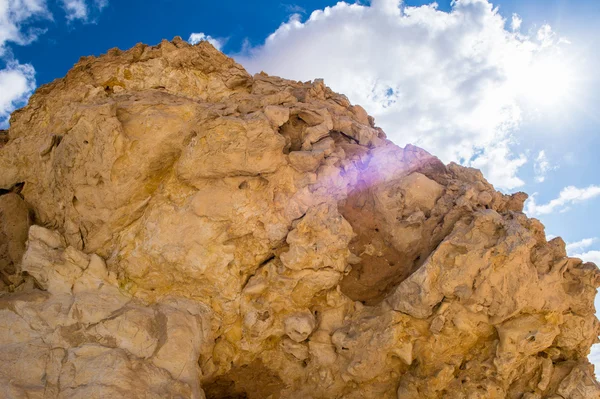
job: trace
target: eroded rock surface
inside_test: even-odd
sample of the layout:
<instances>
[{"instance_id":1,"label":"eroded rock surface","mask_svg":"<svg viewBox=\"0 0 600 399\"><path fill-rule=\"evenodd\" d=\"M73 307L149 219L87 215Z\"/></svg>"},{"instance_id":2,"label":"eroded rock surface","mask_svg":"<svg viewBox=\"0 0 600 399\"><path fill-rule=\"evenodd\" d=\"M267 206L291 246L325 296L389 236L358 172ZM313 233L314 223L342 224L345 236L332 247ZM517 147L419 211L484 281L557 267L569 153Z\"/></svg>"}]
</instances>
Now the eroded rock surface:
<instances>
[{"instance_id":1,"label":"eroded rock surface","mask_svg":"<svg viewBox=\"0 0 600 399\"><path fill-rule=\"evenodd\" d=\"M83 57L65 77L38 89L26 107L14 113L0 148L0 265L3 283L0 299L0 396L10 398L172 397L177 398L600 398L600 388L586 357L600 330L592 305L600 275L596 265L567 257L561 238L547 242L541 223L522 214L525 194L504 195L494 190L479 171L441 161L415 146L396 147L363 109L318 81L300 83L262 74L252 75L204 41L193 47L177 38L153 47L139 45L128 51L113 50L99 58Z\"/></svg>"}]
</instances>

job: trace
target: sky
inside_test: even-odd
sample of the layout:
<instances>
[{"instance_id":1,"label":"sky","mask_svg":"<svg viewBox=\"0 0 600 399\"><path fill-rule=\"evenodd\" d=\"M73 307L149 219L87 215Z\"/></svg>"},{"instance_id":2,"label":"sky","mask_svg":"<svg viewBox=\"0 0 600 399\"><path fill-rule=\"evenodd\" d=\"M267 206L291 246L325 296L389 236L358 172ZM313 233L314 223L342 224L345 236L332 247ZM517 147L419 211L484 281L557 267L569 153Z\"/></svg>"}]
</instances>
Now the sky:
<instances>
[{"instance_id":1,"label":"sky","mask_svg":"<svg viewBox=\"0 0 600 399\"><path fill-rule=\"evenodd\" d=\"M544 222L547 237L561 236L566 242L569 255L600 263L600 72L600 0L441 0L436 3L420 0L379 0L351 2L289 0L256 2L227 0L208 2L173 0L0 0L0 128L7 128L9 112L24 105L35 88L65 75L82 55L101 55L114 46L125 50L140 42L152 45L179 35L192 43L206 39L254 73L262 71L287 78L306 81L321 77L335 91L346 94L353 103L362 105L397 145L417 144L447 162L453 161L481 169L488 180L504 193L524 191L531 195L524 211ZM591 355L600 365L600 348Z\"/></svg>"}]
</instances>

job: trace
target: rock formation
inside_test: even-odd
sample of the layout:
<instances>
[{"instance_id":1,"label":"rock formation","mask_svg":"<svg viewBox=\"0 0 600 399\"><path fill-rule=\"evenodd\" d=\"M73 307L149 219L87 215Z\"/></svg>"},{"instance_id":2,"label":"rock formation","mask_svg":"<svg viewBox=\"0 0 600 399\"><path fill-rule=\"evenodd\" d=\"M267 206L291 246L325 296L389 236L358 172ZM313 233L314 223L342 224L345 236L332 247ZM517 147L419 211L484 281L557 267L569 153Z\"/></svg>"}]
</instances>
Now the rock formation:
<instances>
[{"instance_id":1,"label":"rock formation","mask_svg":"<svg viewBox=\"0 0 600 399\"><path fill-rule=\"evenodd\" d=\"M38 89L25 108L14 112L0 145L0 396L4 398L509 398L600 398L600 389L587 356L600 331L593 304L600 273L596 265L567 257L561 237L547 242L541 223L522 214L525 194L504 195L496 191L477 170L443 163L420 148L394 146L364 109L326 87L321 80L303 83L260 74L251 77L243 68L205 42L192 46L177 38L153 47L138 45L125 52L115 49L100 57L83 57L66 76Z\"/></svg>"}]
</instances>

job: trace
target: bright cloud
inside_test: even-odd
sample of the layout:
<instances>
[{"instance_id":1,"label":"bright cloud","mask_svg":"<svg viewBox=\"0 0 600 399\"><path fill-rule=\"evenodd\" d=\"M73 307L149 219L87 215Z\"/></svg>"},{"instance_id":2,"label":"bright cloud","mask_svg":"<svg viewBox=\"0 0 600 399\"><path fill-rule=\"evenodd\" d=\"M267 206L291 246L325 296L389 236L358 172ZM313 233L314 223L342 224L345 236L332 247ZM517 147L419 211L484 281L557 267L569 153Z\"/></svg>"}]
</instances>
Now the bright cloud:
<instances>
[{"instance_id":1,"label":"bright cloud","mask_svg":"<svg viewBox=\"0 0 600 399\"><path fill-rule=\"evenodd\" d=\"M583 249L587 248L597 241L597 238L593 237L595 238L586 238L576 242L566 244L566 249L568 254L574 253Z\"/></svg>"},{"instance_id":2,"label":"bright cloud","mask_svg":"<svg viewBox=\"0 0 600 399\"><path fill-rule=\"evenodd\" d=\"M8 118L11 112L24 105L35 88L35 70L31 64L22 64L15 60L8 45L12 43L20 45L26 45L36 40L39 35L45 32L44 28L32 27L31 23L41 19L52 20L52 15L48 10L46 0L0 0L0 59L6 65L4 69L0 69L0 128L7 128ZM62 0L62 4L67 14L67 19L70 21L78 19L88 23L90 10L100 10L108 5L108 0Z\"/></svg>"},{"instance_id":3,"label":"bright cloud","mask_svg":"<svg viewBox=\"0 0 600 399\"><path fill-rule=\"evenodd\" d=\"M21 64L13 58L12 53L8 45L12 43L20 45L26 45L34 41L45 30L29 26L31 22L40 19L51 19L52 17L47 8L46 0L0 0L0 58L5 65L4 69L0 69L0 128L7 128L10 113L19 107L24 105L35 88L35 70L31 64Z\"/></svg>"},{"instance_id":4,"label":"bright cloud","mask_svg":"<svg viewBox=\"0 0 600 399\"><path fill-rule=\"evenodd\" d=\"M592 262L596 264L596 265L600 265L600 251L596 250L592 250L587 252L573 255L573 257L576 257L581 259L586 262Z\"/></svg>"},{"instance_id":5,"label":"bright cloud","mask_svg":"<svg viewBox=\"0 0 600 399\"><path fill-rule=\"evenodd\" d=\"M456 0L450 12L439 11L435 4L417 7L405 7L397 0L377 0L368 5L339 2L334 6L315 11L304 22L297 13L284 23L259 46L246 48L235 58L252 72L265 71L272 74L299 80L307 80L320 77L333 89L349 96L350 100L364 106L393 141L400 145L411 143L421 146L447 161L453 160L483 169L491 182L501 188L510 189L524 184L517 176L518 169L528 161L525 155L513 151L516 141L515 132L522 118L521 98L524 91L535 90L529 85L533 67L556 51L559 40L549 26L545 25L531 37L516 32L521 24L520 18L514 15L508 30L507 23L488 0ZM551 76L548 85L561 76ZM543 65L555 65L549 61Z\"/></svg>"},{"instance_id":6,"label":"bright cloud","mask_svg":"<svg viewBox=\"0 0 600 399\"><path fill-rule=\"evenodd\" d=\"M511 23L511 27L512 31L517 31L520 29L522 22L522 20L518 14L514 13L513 12Z\"/></svg>"},{"instance_id":7,"label":"bright cloud","mask_svg":"<svg viewBox=\"0 0 600 399\"><path fill-rule=\"evenodd\" d=\"M6 42L12 42L21 45L25 45L30 43L35 40L40 33L44 32L38 28L27 27L27 22L36 18L51 18L46 6L46 0L2 0L0 3L0 56L4 56L6 52Z\"/></svg>"},{"instance_id":8,"label":"bright cloud","mask_svg":"<svg viewBox=\"0 0 600 399\"><path fill-rule=\"evenodd\" d=\"M546 204L538 205L535 200L535 194L528 199L526 206L526 211L530 216L534 216L553 213L551 212L562 212L568 210L570 205L600 196L600 186L591 185L585 188L579 188L572 186L568 186L562 189L558 198L552 200Z\"/></svg>"},{"instance_id":9,"label":"bright cloud","mask_svg":"<svg viewBox=\"0 0 600 399\"><path fill-rule=\"evenodd\" d=\"M520 167L527 163L527 158L523 153L516 157L512 155L507 142L489 146L479 155L470 162L469 166L480 169L488 180L506 188L519 187L525 183L519 178L516 175Z\"/></svg>"},{"instance_id":10,"label":"bright cloud","mask_svg":"<svg viewBox=\"0 0 600 399\"><path fill-rule=\"evenodd\" d=\"M547 173L552 170L556 169L556 166L551 165L546 155L544 150L541 150L535 160L534 166L535 180L538 182L544 182Z\"/></svg>"},{"instance_id":11,"label":"bright cloud","mask_svg":"<svg viewBox=\"0 0 600 399\"><path fill-rule=\"evenodd\" d=\"M553 45L553 44L556 40L556 35L553 31L550 25L546 24L544 24L537 32L537 38L541 43L543 47L547 47Z\"/></svg>"},{"instance_id":12,"label":"bright cloud","mask_svg":"<svg viewBox=\"0 0 600 399\"><path fill-rule=\"evenodd\" d=\"M225 40L221 39L214 38L201 32L197 33L192 33L188 39L189 44L196 44L200 42L201 41L207 41L215 47L216 49L221 50L225 43Z\"/></svg>"},{"instance_id":13,"label":"bright cloud","mask_svg":"<svg viewBox=\"0 0 600 399\"><path fill-rule=\"evenodd\" d=\"M85 0L62 0L64 9L65 9L67 19L70 21L78 19L87 20L88 16L88 9Z\"/></svg>"},{"instance_id":14,"label":"bright cloud","mask_svg":"<svg viewBox=\"0 0 600 399\"><path fill-rule=\"evenodd\" d=\"M35 88L34 68L29 64L20 64L13 61L8 63L5 69L0 70L0 128L6 127L9 115L13 111L17 108L23 106Z\"/></svg>"},{"instance_id":15,"label":"bright cloud","mask_svg":"<svg viewBox=\"0 0 600 399\"><path fill-rule=\"evenodd\" d=\"M108 0L95 0L91 1L81 0L62 0L63 7L66 13L66 17L68 21L79 20L83 22L89 22L90 14L93 9L101 10L108 5Z\"/></svg>"}]
</instances>

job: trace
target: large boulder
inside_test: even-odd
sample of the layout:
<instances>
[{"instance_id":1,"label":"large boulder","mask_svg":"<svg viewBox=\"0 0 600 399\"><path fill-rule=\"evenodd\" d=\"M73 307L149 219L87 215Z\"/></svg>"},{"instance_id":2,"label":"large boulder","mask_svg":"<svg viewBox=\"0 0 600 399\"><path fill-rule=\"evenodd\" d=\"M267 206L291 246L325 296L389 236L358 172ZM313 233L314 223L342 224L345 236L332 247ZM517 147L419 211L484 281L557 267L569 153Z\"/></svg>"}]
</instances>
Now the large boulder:
<instances>
[{"instance_id":1,"label":"large boulder","mask_svg":"<svg viewBox=\"0 0 600 399\"><path fill-rule=\"evenodd\" d=\"M523 214L524 193L506 195L495 191L479 171L454 164L446 165L420 148L395 146L362 108L330 90L322 81L296 82L261 74L250 76L243 68L205 42L192 46L177 38L153 47L138 45L125 52L114 49L101 57L83 57L66 76L38 89L25 108L15 112L0 151L0 272L9 276L0 297L0 383L3 397L78 398L128 397L221 398L600 398L600 389L587 356L600 331L593 304L600 273L596 265L567 257L562 239L546 240L542 223Z\"/></svg>"}]
</instances>

